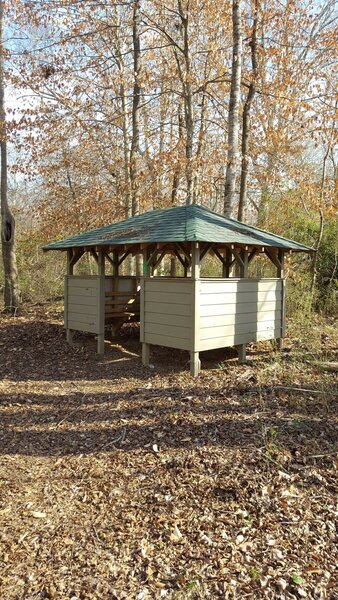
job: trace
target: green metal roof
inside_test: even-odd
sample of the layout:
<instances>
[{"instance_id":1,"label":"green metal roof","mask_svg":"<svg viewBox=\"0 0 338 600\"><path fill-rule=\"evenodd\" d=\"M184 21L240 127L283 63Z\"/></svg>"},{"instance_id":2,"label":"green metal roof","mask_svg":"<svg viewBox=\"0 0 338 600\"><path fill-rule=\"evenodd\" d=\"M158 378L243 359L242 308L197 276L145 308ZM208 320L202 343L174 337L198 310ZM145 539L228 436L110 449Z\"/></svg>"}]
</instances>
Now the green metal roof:
<instances>
[{"instance_id":1,"label":"green metal roof","mask_svg":"<svg viewBox=\"0 0 338 600\"><path fill-rule=\"evenodd\" d=\"M125 220L74 236L64 240L54 242L43 246L43 250L63 250L71 248L98 246L129 245L143 243L195 241L270 247L296 251L310 252L314 250L296 242L243 223L234 219L228 218L199 205L187 205L164 209L152 210Z\"/></svg>"}]
</instances>

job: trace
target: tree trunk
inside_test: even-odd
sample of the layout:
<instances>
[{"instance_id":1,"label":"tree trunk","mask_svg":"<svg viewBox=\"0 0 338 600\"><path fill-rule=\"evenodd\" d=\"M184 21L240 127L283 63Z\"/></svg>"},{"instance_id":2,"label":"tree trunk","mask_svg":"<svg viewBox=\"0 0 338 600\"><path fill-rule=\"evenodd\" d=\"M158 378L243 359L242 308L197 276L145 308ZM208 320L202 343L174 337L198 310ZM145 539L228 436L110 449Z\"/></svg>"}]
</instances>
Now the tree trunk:
<instances>
[{"instance_id":1,"label":"tree trunk","mask_svg":"<svg viewBox=\"0 0 338 600\"><path fill-rule=\"evenodd\" d=\"M191 70L189 44L189 24L188 7L185 15L183 9L181 0L178 3L179 12L182 25L183 38L184 72L182 71L178 57L177 59L179 74L182 82L184 101L184 108L186 135L185 149L186 161L186 173L187 191L186 204L193 204L193 149L194 125L193 96L191 82Z\"/></svg>"},{"instance_id":2,"label":"tree trunk","mask_svg":"<svg viewBox=\"0 0 338 600\"><path fill-rule=\"evenodd\" d=\"M6 117L5 113L4 88L4 44L3 39L4 1L0 1L0 102L1 156L1 230L2 252L4 268L4 302L5 310L9 312L14 313L19 303L18 275L17 271L15 249L15 221L12 213L8 205L7 165Z\"/></svg>"},{"instance_id":3,"label":"tree trunk","mask_svg":"<svg viewBox=\"0 0 338 600\"><path fill-rule=\"evenodd\" d=\"M132 35L133 45L133 65L134 75L133 92L132 115L132 132L130 156L130 176L131 184L132 206L132 214L133 216L139 213L139 203L138 160L139 149L140 129L140 119L139 114L140 106L141 90L139 82L140 66L140 55L141 51L140 46L140 0L134 0L133 7L133 31Z\"/></svg>"},{"instance_id":4,"label":"tree trunk","mask_svg":"<svg viewBox=\"0 0 338 600\"><path fill-rule=\"evenodd\" d=\"M235 201L236 175L239 155L239 119L240 97L241 74L242 64L242 40L241 11L240 0L233 0L232 7L233 41L232 67L231 78L228 121L228 148L224 200L224 212L225 216L230 217L233 212Z\"/></svg>"},{"instance_id":5,"label":"tree trunk","mask_svg":"<svg viewBox=\"0 0 338 600\"><path fill-rule=\"evenodd\" d=\"M238 220L243 221L244 213L247 201L248 159L248 152L250 129L250 114L252 103L256 90L256 82L258 65L257 62L257 26L258 4L258 0L255 0L253 20L252 35L250 45L251 49L252 79L249 88L243 111L242 128L242 144L241 146L242 156L240 188L240 193L238 211Z\"/></svg>"},{"instance_id":6,"label":"tree trunk","mask_svg":"<svg viewBox=\"0 0 338 600\"><path fill-rule=\"evenodd\" d=\"M134 0L133 5L133 30L132 34L133 46L133 67L134 75L133 92L132 115L132 131L130 157L130 171L131 193L131 208L132 216L139 214L139 172L138 168L140 133L140 108L141 90L139 82L141 49L140 42L140 0ZM141 275L142 265L141 256L136 254L136 275Z\"/></svg>"}]
</instances>

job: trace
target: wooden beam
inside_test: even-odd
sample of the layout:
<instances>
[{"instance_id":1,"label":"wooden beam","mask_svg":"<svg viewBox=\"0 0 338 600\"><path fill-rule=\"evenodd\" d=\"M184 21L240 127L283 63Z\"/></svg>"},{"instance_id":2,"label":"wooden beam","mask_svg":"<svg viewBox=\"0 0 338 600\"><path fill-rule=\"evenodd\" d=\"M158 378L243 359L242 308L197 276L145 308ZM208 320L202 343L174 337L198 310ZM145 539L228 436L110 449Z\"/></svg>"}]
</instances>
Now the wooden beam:
<instances>
[{"instance_id":1,"label":"wooden beam","mask_svg":"<svg viewBox=\"0 0 338 600\"><path fill-rule=\"evenodd\" d=\"M147 367L149 366L150 354L150 346L148 343L142 342L142 364Z\"/></svg>"},{"instance_id":2,"label":"wooden beam","mask_svg":"<svg viewBox=\"0 0 338 600\"><path fill-rule=\"evenodd\" d=\"M73 268L83 255L84 254L84 250L82 249L73 249L73 255L70 262L71 267Z\"/></svg>"},{"instance_id":3,"label":"wooden beam","mask_svg":"<svg viewBox=\"0 0 338 600\"><path fill-rule=\"evenodd\" d=\"M217 248L213 248L213 251L216 256L217 256L224 266L225 268L226 266L226 258L224 258L218 250Z\"/></svg>"},{"instance_id":4,"label":"wooden beam","mask_svg":"<svg viewBox=\"0 0 338 600\"><path fill-rule=\"evenodd\" d=\"M93 249L90 249L90 253L94 258L97 264L98 264L98 256L97 252Z\"/></svg>"},{"instance_id":5,"label":"wooden beam","mask_svg":"<svg viewBox=\"0 0 338 600\"><path fill-rule=\"evenodd\" d=\"M67 249L67 275L71 276L72 274L73 276L73 267L72 263L73 253L73 249L69 249L68 251Z\"/></svg>"},{"instance_id":6,"label":"wooden beam","mask_svg":"<svg viewBox=\"0 0 338 600\"><path fill-rule=\"evenodd\" d=\"M199 357L199 352L190 351L190 373L192 377L197 377L199 374L201 367L201 363Z\"/></svg>"},{"instance_id":7,"label":"wooden beam","mask_svg":"<svg viewBox=\"0 0 338 600\"><path fill-rule=\"evenodd\" d=\"M149 256L147 260L147 264L152 267L153 265L154 260L155 260L158 253L158 249L156 247L151 254Z\"/></svg>"},{"instance_id":8,"label":"wooden beam","mask_svg":"<svg viewBox=\"0 0 338 600\"><path fill-rule=\"evenodd\" d=\"M98 315L99 325L99 332L97 336L97 352L100 356L104 354L104 340L105 318L105 250L100 250L98 254L98 274L100 278L99 297Z\"/></svg>"},{"instance_id":9,"label":"wooden beam","mask_svg":"<svg viewBox=\"0 0 338 600\"><path fill-rule=\"evenodd\" d=\"M129 248L122 256L118 261L118 266L122 266L121 265L127 257L131 254L132 250Z\"/></svg>"},{"instance_id":10,"label":"wooden beam","mask_svg":"<svg viewBox=\"0 0 338 600\"><path fill-rule=\"evenodd\" d=\"M191 255L192 253L192 270L191 277L194 279L198 279L200 276L200 251L199 242L192 242Z\"/></svg>"},{"instance_id":11,"label":"wooden beam","mask_svg":"<svg viewBox=\"0 0 338 600\"><path fill-rule=\"evenodd\" d=\"M274 265L276 266L277 270L281 270L282 269L282 265L279 259L277 249L273 248L265 248L265 253Z\"/></svg>"},{"instance_id":12,"label":"wooden beam","mask_svg":"<svg viewBox=\"0 0 338 600\"><path fill-rule=\"evenodd\" d=\"M235 260L236 259L232 260L232 253L230 249L226 247L225 252L225 261L222 266L222 277L227 278L229 278L232 265L232 263L233 265Z\"/></svg>"},{"instance_id":13,"label":"wooden beam","mask_svg":"<svg viewBox=\"0 0 338 600\"><path fill-rule=\"evenodd\" d=\"M202 263L202 261L208 252L212 249L213 245L212 243L208 244L207 244L201 252L200 255L200 260Z\"/></svg>"},{"instance_id":14,"label":"wooden beam","mask_svg":"<svg viewBox=\"0 0 338 600\"><path fill-rule=\"evenodd\" d=\"M107 252L105 253L105 257L112 266L114 267L114 262L112 258L111 260L111 258Z\"/></svg>"},{"instance_id":15,"label":"wooden beam","mask_svg":"<svg viewBox=\"0 0 338 600\"><path fill-rule=\"evenodd\" d=\"M187 260L188 264L188 266L191 266L191 257L190 252L188 252L182 243L178 242L176 244L179 249L185 256Z\"/></svg>"},{"instance_id":16,"label":"wooden beam","mask_svg":"<svg viewBox=\"0 0 338 600\"><path fill-rule=\"evenodd\" d=\"M160 255L158 259L157 259L153 265L153 269L157 269L156 268L160 263L166 254L166 250L164 250Z\"/></svg>"},{"instance_id":17,"label":"wooden beam","mask_svg":"<svg viewBox=\"0 0 338 600\"><path fill-rule=\"evenodd\" d=\"M279 267L277 267L277 277L282 278L284 277L284 251L279 249L278 254Z\"/></svg>"},{"instance_id":18,"label":"wooden beam","mask_svg":"<svg viewBox=\"0 0 338 600\"><path fill-rule=\"evenodd\" d=\"M235 259L235 262L239 265L240 269L244 269L245 266L244 263L243 259L241 255L241 251L237 248L233 247L232 251L234 255Z\"/></svg>"},{"instance_id":19,"label":"wooden beam","mask_svg":"<svg viewBox=\"0 0 338 600\"><path fill-rule=\"evenodd\" d=\"M187 266L187 264L186 259L184 259L182 258L177 250L176 251L175 249L174 254L178 259L184 268L188 267Z\"/></svg>"},{"instance_id":20,"label":"wooden beam","mask_svg":"<svg viewBox=\"0 0 338 600\"><path fill-rule=\"evenodd\" d=\"M250 253L248 257L248 264L250 264L253 259L258 253L259 252L257 248L253 248Z\"/></svg>"}]
</instances>

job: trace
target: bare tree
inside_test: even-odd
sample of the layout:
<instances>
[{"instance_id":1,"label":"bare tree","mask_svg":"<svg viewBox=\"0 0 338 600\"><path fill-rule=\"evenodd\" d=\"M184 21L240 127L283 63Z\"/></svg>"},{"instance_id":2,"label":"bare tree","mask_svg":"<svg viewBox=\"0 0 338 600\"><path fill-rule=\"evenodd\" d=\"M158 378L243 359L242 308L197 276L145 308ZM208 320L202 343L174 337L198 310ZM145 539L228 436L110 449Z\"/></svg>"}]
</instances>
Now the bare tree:
<instances>
[{"instance_id":1,"label":"bare tree","mask_svg":"<svg viewBox=\"0 0 338 600\"><path fill-rule=\"evenodd\" d=\"M233 41L233 46L231 76L229 107L228 118L228 146L226 176L224 198L224 214L228 217L232 215L235 201L235 193L237 165L239 157L239 117L241 76L242 66L242 36L241 7L240 0L233 0L232 5Z\"/></svg>"},{"instance_id":2,"label":"bare tree","mask_svg":"<svg viewBox=\"0 0 338 600\"><path fill-rule=\"evenodd\" d=\"M141 90L139 81L140 71L140 59L141 55L140 38L140 0L134 0L133 5L133 29L132 33L133 47L133 59L134 75L133 94L132 117L132 131L130 157L130 173L132 204L132 215L138 214L139 210L139 193L138 188L139 184L138 177L138 168L137 161L139 152L140 130L140 108Z\"/></svg>"},{"instance_id":3,"label":"bare tree","mask_svg":"<svg viewBox=\"0 0 338 600\"><path fill-rule=\"evenodd\" d=\"M7 161L6 121L5 105L4 66L4 41L3 37L4 21L4 9L5 2L2 0L0 2L0 115L1 139L0 143L1 155L1 230L2 252L4 268L4 300L5 310L14 313L19 303L19 298L18 277L14 241L15 243L15 219L8 205Z\"/></svg>"},{"instance_id":4,"label":"bare tree","mask_svg":"<svg viewBox=\"0 0 338 600\"><path fill-rule=\"evenodd\" d=\"M238 220L242 221L244 216L244 212L247 202L247 191L248 169L248 155L250 128L250 115L252 103L256 92L256 82L258 66L257 55L257 31L258 9L258 0L255 0L254 7L252 33L250 42L251 54L252 77L243 110L242 125L242 142L241 146L242 158L241 168L240 191L238 210Z\"/></svg>"}]
</instances>

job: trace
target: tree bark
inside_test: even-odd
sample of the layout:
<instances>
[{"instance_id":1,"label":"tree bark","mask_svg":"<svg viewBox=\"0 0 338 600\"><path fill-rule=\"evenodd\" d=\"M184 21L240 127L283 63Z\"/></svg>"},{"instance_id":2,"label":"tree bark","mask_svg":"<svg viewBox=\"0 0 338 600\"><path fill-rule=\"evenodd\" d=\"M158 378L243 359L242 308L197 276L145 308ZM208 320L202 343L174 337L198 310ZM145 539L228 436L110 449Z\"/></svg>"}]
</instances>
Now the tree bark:
<instances>
[{"instance_id":1,"label":"tree bark","mask_svg":"<svg viewBox=\"0 0 338 600\"><path fill-rule=\"evenodd\" d=\"M230 217L233 212L235 201L236 178L239 154L239 119L240 97L241 72L242 68L242 36L241 9L240 0L233 0L232 7L233 39L232 67L231 78L228 121L228 147L226 175L224 197L224 212L225 216Z\"/></svg>"},{"instance_id":2,"label":"tree bark","mask_svg":"<svg viewBox=\"0 0 338 600\"><path fill-rule=\"evenodd\" d=\"M133 30L132 34L133 46L133 59L134 75L133 92L132 115L132 131L130 155L130 172L131 190L132 202L131 211L133 216L139 213L139 199L138 162L140 131L140 119L139 114L140 108L141 90L139 82L141 49L140 44L140 0L134 0L133 7Z\"/></svg>"},{"instance_id":3,"label":"tree bark","mask_svg":"<svg viewBox=\"0 0 338 600\"><path fill-rule=\"evenodd\" d=\"M141 90L139 81L140 69L141 48L140 41L140 0L134 0L133 5L133 29L132 33L133 47L133 64L134 76L133 91L132 114L132 131L130 155L130 172L131 194L131 210L132 216L139 214L140 207L139 204L139 171L138 167L140 135L140 110ZM142 267L141 255L136 255L136 275L141 275Z\"/></svg>"},{"instance_id":4,"label":"tree bark","mask_svg":"<svg viewBox=\"0 0 338 600\"><path fill-rule=\"evenodd\" d=\"M181 0L178 0L178 7L182 26L184 65L184 73L182 69L176 53L176 58L178 66L179 75L182 83L184 100L184 108L186 135L185 147L186 163L186 173L187 191L186 204L193 204L193 149L194 125L193 96L191 82L191 70L189 44L189 19L188 8L186 14L184 12Z\"/></svg>"},{"instance_id":5,"label":"tree bark","mask_svg":"<svg viewBox=\"0 0 338 600\"><path fill-rule=\"evenodd\" d=\"M1 140L0 144L1 164L1 231L2 251L4 270L4 306L6 311L14 313L19 305L19 297L18 276L16 263L15 244L15 219L8 205L7 163L6 119L5 108L4 69L4 42L3 38L4 18L4 1L0 0L0 114Z\"/></svg>"},{"instance_id":6,"label":"tree bark","mask_svg":"<svg viewBox=\"0 0 338 600\"><path fill-rule=\"evenodd\" d=\"M252 33L250 45L251 49L252 79L249 88L243 111L242 126L242 143L241 147L242 157L239 201L238 212L238 220L243 221L245 208L247 204L247 191L248 169L248 153L250 130L250 116L251 108L256 89L256 82L258 66L257 57L257 30L258 8L258 0L255 0L254 9Z\"/></svg>"}]
</instances>

